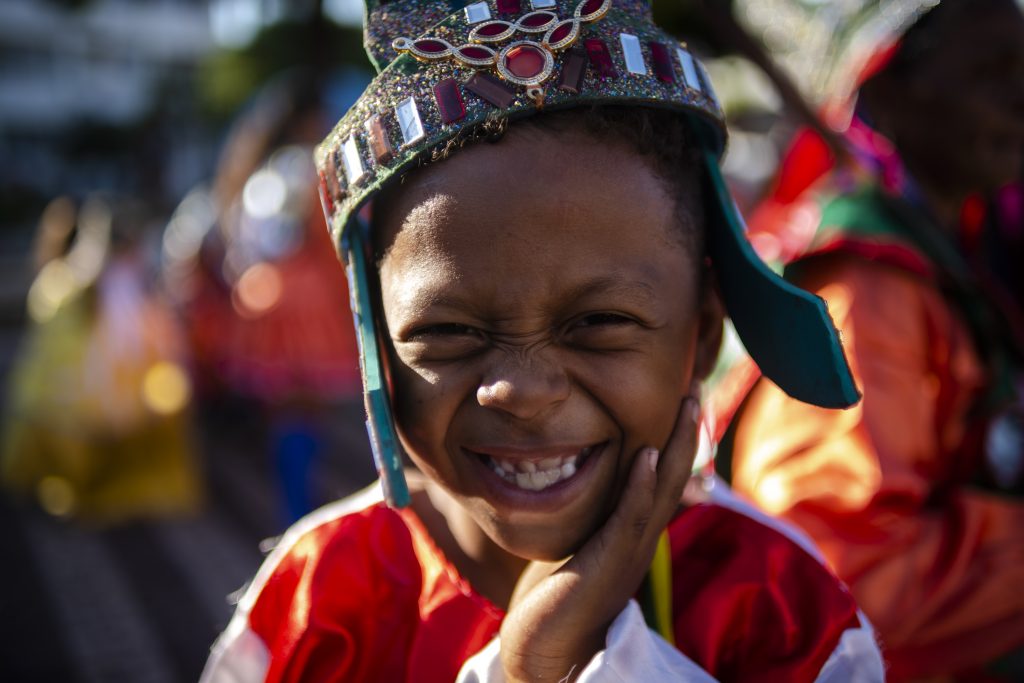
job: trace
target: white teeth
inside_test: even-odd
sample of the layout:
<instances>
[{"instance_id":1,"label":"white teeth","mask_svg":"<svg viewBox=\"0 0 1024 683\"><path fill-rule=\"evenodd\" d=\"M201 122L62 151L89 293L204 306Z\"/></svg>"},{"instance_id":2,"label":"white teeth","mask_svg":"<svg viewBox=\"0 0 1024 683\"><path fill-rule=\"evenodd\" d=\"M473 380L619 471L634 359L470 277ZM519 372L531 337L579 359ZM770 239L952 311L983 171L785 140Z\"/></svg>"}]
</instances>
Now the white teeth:
<instances>
[{"instance_id":1,"label":"white teeth","mask_svg":"<svg viewBox=\"0 0 1024 683\"><path fill-rule=\"evenodd\" d=\"M547 471L560 467L562 463L562 459L558 457L554 457L541 460L538 464L539 469Z\"/></svg>"},{"instance_id":2,"label":"white teeth","mask_svg":"<svg viewBox=\"0 0 1024 683\"><path fill-rule=\"evenodd\" d=\"M582 449L580 453L567 456L546 458L538 461L522 460L512 461L487 458L488 463L497 475L523 489L534 491L542 490L560 481L570 478L576 474L578 458L587 456L593 450L589 447Z\"/></svg>"}]
</instances>

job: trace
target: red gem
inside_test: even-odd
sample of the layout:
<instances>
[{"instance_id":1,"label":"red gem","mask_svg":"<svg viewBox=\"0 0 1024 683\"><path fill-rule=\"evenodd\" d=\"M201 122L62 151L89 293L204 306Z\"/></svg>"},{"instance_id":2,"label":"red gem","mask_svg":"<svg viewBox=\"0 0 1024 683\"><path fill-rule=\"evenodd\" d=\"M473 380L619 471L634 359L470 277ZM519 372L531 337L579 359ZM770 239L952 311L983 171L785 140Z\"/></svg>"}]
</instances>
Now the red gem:
<instances>
[{"instance_id":1,"label":"red gem","mask_svg":"<svg viewBox=\"0 0 1024 683\"><path fill-rule=\"evenodd\" d=\"M435 98L442 120L446 124L450 124L460 120L465 117L466 113L465 105L460 93L457 82L452 77L436 83L433 90Z\"/></svg>"},{"instance_id":2,"label":"red gem","mask_svg":"<svg viewBox=\"0 0 1024 683\"><path fill-rule=\"evenodd\" d=\"M574 94L578 94L581 92L587 66L587 58L585 54L578 46L569 51L563 61L562 68L557 85L558 89Z\"/></svg>"},{"instance_id":3,"label":"red gem","mask_svg":"<svg viewBox=\"0 0 1024 683\"><path fill-rule=\"evenodd\" d=\"M571 32L574 24L570 21L557 26L552 32L549 39L549 44L555 44L567 37Z\"/></svg>"},{"instance_id":4,"label":"red gem","mask_svg":"<svg viewBox=\"0 0 1024 683\"><path fill-rule=\"evenodd\" d=\"M581 12L581 16L588 16L593 13L597 11L603 5L603 0L588 0L583 6Z\"/></svg>"},{"instance_id":5,"label":"red gem","mask_svg":"<svg viewBox=\"0 0 1024 683\"><path fill-rule=\"evenodd\" d=\"M519 25L528 28L535 28L546 24L552 21L552 18L550 14L546 12L535 12L527 15L520 20Z\"/></svg>"},{"instance_id":6,"label":"red gem","mask_svg":"<svg viewBox=\"0 0 1024 683\"><path fill-rule=\"evenodd\" d=\"M535 77L543 71L545 62L544 55L540 49L529 45L519 45L508 51L505 56L505 65L509 72L518 78L527 79Z\"/></svg>"},{"instance_id":7,"label":"red gem","mask_svg":"<svg viewBox=\"0 0 1024 683\"><path fill-rule=\"evenodd\" d=\"M439 41L427 39L415 41L413 44L415 48L424 53L437 53L444 52L447 48L444 44Z\"/></svg>"},{"instance_id":8,"label":"red gem","mask_svg":"<svg viewBox=\"0 0 1024 683\"><path fill-rule=\"evenodd\" d=\"M652 42L649 45L653 61L654 71L658 79L666 83L675 83L675 74L669 50L662 43Z\"/></svg>"},{"instance_id":9,"label":"red gem","mask_svg":"<svg viewBox=\"0 0 1024 683\"><path fill-rule=\"evenodd\" d=\"M468 90L496 107L506 109L514 102L516 95L516 90L493 76L477 71L464 85Z\"/></svg>"},{"instance_id":10,"label":"red gem","mask_svg":"<svg viewBox=\"0 0 1024 683\"><path fill-rule=\"evenodd\" d=\"M495 23L483 25L476 30L477 36L492 37L504 33L508 28L507 24L496 22Z\"/></svg>"},{"instance_id":11,"label":"red gem","mask_svg":"<svg viewBox=\"0 0 1024 683\"><path fill-rule=\"evenodd\" d=\"M467 46L459 49L459 53L463 56L470 59L481 60L492 58L492 53L483 48L475 46Z\"/></svg>"},{"instance_id":12,"label":"red gem","mask_svg":"<svg viewBox=\"0 0 1024 683\"><path fill-rule=\"evenodd\" d=\"M605 43L599 39L593 38L585 40L585 47L591 63L597 71L597 75L602 79L613 79L617 78L617 73L611 59L611 56Z\"/></svg>"},{"instance_id":13,"label":"red gem","mask_svg":"<svg viewBox=\"0 0 1024 683\"><path fill-rule=\"evenodd\" d=\"M520 0L497 0L497 10L499 14L507 14L518 15L521 10L521 5Z\"/></svg>"}]
</instances>

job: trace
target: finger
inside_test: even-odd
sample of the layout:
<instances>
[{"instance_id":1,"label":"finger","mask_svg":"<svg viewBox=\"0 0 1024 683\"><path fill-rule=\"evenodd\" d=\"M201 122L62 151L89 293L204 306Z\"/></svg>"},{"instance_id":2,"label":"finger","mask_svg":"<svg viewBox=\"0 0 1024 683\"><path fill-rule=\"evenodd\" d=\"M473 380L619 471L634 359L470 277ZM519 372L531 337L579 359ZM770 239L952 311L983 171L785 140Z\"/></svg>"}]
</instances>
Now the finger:
<instances>
[{"instance_id":1,"label":"finger","mask_svg":"<svg viewBox=\"0 0 1024 683\"><path fill-rule=\"evenodd\" d=\"M642 448L632 464L629 479L616 508L604 526L584 549L598 554L603 547L629 548L640 554L648 545L652 548L662 530L674 514L689 476L696 447L700 409L698 399L692 395L686 397L680 406L673 429L663 453L649 447Z\"/></svg>"},{"instance_id":2,"label":"finger","mask_svg":"<svg viewBox=\"0 0 1024 683\"><path fill-rule=\"evenodd\" d=\"M510 609L516 605L542 581L546 579L563 566L563 562L554 562L532 561L525 568L516 583L510 602Z\"/></svg>"},{"instance_id":3,"label":"finger","mask_svg":"<svg viewBox=\"0 0 1024 683\"><path fill-rule=\"evenodd\" d=\"M662 455L658 469L653 517L664 526L674 513L681 499L683 490L692 470L693 460L697 451L700 417L699 389L686 396L681 404L674 428Z\"/></svg>"},{"instance_id":4,"label":"finger","mask_svg":"<svg viewBox=\"0 0 1024 683\"><path fill-rule=\"evenodd\" d=\"M579 571L585 575L613 577L639 572L637 578L641 577L653 554L658 537L676 510L689 474L696 445L697 423L699 419L699 402L694 396L688 396L681 405L664 454L651 447L642 448L633 461L628 481L617 505L606 523L563 568L570 572Z\"/></svg>"},{"instance_id":5,"label":"finger","mask_svg":"<svg viewBox=\"0 0 1024 683\"><path fill-rule=\"evenodd\" d=\"M645 537L650 524L656 490L659 453L655 448L645 447L638 454L632 464L628 481L616 507L605 524L572 559L580 564L593 562L599 565L611 562L633 562L635 558L631 557ZM608 551L615 548L615 552Z\"/></svg>"}]
</instances>

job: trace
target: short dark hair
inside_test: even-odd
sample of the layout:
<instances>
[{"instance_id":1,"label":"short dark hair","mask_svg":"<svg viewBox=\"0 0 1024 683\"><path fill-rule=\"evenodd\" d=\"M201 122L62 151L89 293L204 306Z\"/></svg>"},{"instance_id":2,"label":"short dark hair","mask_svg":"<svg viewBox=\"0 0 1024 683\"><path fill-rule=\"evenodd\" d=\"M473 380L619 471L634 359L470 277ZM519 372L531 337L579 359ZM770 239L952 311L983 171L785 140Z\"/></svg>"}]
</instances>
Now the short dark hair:
<instances>
[{"instance_id":1,"label":"short dark hair","mask_svg":"<svg viewBox=\"0 0 1024 683\"><path fill-rule=\"evenodd\" d=\"M609 105L596 105L544 112L512 123L505 117L488 119L460 131L457 135L434 148L430 154L421 158L420 166L445 160L460 149L479 143L496 143L503 139L510 126L535 129L555 133L569 130L582 131L598 142L621 142L644 158L666 185L666 189L675 200L681 242L693 255L702 256L704 247L704 220L699 151L690 125L683 114L663 109L635 106Z\"/></svg>"}]
</instances>

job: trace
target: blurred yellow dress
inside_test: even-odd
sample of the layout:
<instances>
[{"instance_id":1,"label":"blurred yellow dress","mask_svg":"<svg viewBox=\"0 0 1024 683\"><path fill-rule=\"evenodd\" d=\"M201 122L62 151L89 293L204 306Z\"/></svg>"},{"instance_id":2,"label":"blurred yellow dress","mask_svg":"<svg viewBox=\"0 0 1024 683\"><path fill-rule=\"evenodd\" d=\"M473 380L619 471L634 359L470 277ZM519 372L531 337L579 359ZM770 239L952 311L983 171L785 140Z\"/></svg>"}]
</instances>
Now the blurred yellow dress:
<instances>
[{"instance_id":1,"label":"blurred yellow dress","mask_svg":"<svg viewBox=\"0 0 1024 683\"><path fill-rule=\"evenodd\" d=\"M93 285L72 290L29 327L12 371L0 462L0 483L20 496L35 498L51 514L79 517L96 523L112 523L135 517L183 513L197 508L201 490L186 417L190 386L181 359L183 345L177 323L161 300L145 289L139 267L129 259L114 259ZM54 272L43 269L39 278L52 277Z\"/></svg>"}]
</instances>

